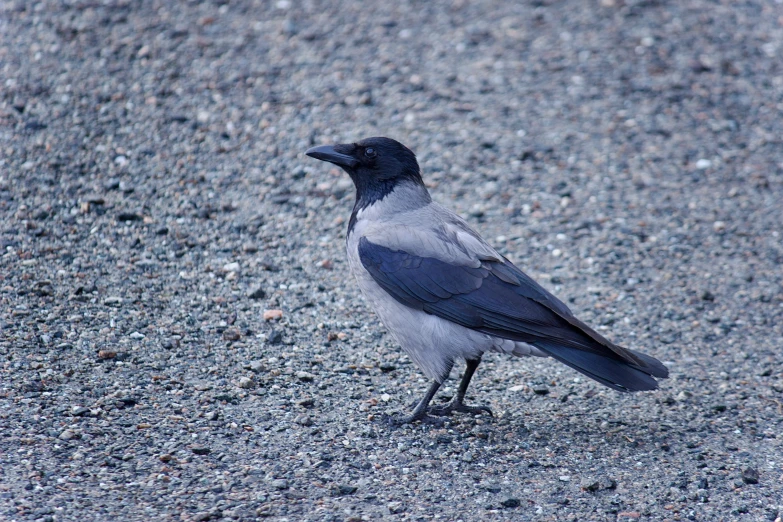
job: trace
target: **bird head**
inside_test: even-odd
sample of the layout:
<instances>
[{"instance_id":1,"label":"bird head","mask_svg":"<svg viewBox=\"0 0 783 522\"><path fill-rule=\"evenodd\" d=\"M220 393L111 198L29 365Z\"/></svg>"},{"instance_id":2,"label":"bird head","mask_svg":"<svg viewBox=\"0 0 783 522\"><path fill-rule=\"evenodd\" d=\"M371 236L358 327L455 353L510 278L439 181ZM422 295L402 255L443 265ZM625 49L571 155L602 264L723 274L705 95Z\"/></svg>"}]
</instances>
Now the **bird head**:
<instances>
[{"instance_id":1,"label":"bird head","mask_svg":"<svg viewBox=\"0 0 783 522\"><path fill-rule=\"evenodd\" d=\"M308 149L305 154L316 159L332 163L339 166L349 174L357 190L357 201L373 202L384 197L401 182L411 182L424 187L418 163L414 154L411 150L395 140L383 137L371 137L355 143L319 146Z\"/></svg>"}]
</instances>

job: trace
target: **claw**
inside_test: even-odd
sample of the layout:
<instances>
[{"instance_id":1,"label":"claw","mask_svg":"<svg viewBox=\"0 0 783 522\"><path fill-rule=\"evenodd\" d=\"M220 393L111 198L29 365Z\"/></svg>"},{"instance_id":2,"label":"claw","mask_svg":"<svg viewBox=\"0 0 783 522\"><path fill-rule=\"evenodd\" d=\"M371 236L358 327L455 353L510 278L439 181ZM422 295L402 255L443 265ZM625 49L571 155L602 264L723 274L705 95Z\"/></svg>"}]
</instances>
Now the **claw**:
<instances>
[{"instance_id":1,"label":"claw","mask_svg":"<svg viewBox=\"0 0 783 522\"><path fill-rule=\"evenodd\" d=\"M439 416L450 416L455 412L477 414L486 413L493 417L494 415L490 408L486 406L469 406L457 400L453 400L444 406L437 406L428 408L427 412L432 415Z\"/></svg>"}]
</instances>

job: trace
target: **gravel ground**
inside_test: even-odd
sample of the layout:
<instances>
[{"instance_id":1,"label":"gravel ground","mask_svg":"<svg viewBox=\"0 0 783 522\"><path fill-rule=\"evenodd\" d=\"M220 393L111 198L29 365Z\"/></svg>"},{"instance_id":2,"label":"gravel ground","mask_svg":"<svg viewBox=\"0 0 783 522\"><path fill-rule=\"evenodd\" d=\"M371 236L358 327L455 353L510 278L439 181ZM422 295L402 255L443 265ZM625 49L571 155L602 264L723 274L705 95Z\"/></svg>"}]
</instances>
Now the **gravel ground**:
<instances>
[{"instance_id":1,"label":"gravel ground","mask_svg":"<svg viewBox=\"0 0 783 522\"><path fill-rule=\"evenodd\" d=\"M430 520L779 520L783 513L783 85L783 4L778 0L745 1L659 0L427 2L76 0L0 1L0 519L5 520ZM371 136L393 136L416 150L435 198L464 215L498 248L609 337L665 361L673 373L658 392L629 396L613 393L554 361L486 356L468 398L492 406L496 418L457 416L444 426L386 427L381 415L406 410L428 385L367 309L348 276L343 243L354 192L346 175L302 155L308 146ZM455 392L453 379L438 400Z\"/></svg>"}]
</instances>

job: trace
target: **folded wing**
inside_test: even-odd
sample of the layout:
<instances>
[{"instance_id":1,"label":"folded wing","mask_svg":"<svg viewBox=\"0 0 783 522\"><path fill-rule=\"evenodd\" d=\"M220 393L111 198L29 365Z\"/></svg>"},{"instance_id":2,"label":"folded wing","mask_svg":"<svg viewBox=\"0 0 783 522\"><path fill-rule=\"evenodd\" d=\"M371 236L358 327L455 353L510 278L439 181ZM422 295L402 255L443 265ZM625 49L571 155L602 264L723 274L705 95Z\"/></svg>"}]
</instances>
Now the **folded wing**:
<instances>
[{"instance_id":1,"label":"folded wing","mask_svg":"<svg viewBox=\"0 0 783 522\"><path fill-rule=\"evenodd\" d=\"M666 367L654 358L615 345L574 317L569 308L506 259L484 245L482 252L471 255L474 250L460 244L458 236L443 238L451 242L443 250L457 250L464 254L461 258L447 257L432 249L432 241L420 248L406 243L403 249L397 241L390 241L392 246L385 245L383 234L376 237L362 237L358 243L359 256L364 267L379 285L400 303L475 330L498 337L532 344L564 363L605 385L620 391L648 390L658 388L654 377L663 378L669 376Z\"/></svg>"}]
</instances>

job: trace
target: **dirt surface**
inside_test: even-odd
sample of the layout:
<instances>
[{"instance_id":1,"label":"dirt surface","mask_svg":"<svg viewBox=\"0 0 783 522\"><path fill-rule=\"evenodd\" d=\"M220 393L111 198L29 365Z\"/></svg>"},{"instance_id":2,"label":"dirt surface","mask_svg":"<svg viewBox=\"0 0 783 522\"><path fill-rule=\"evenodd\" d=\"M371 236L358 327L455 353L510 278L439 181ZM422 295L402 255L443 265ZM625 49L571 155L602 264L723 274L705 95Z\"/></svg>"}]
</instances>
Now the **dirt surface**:
<instances>
[{"instance_id":1,"label":"dirt surface","mask_svg":"<svg viewBox=\"0 0 783 522\"><path fill-rule=\"evenodd\" d=\"M0 520L426 520L780 520L783 510L783 6L778 0L740 2L610 0L450 2L9 0L0 8ZM381 416L407 410L428 385L367 309L348 274L343 242L354 193L347 175L302 155L310 145L356 140L373 134L394 137L416 150L434 198L465 216L494 246L569 304L576 314L615 341L664 360L673 373L658 392L621 396L553 361L488 355L473 381L468 399L493 407L495 418L456 416L444 426L388 428ZM457 384L452 378L437 400L447 400Z\"/></svg>"}]
</instances>

